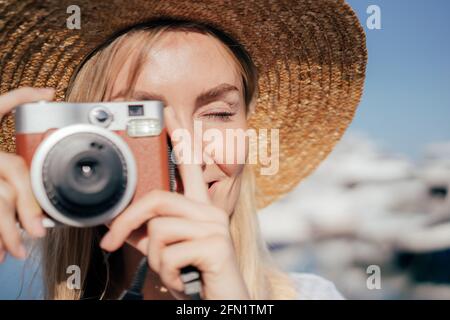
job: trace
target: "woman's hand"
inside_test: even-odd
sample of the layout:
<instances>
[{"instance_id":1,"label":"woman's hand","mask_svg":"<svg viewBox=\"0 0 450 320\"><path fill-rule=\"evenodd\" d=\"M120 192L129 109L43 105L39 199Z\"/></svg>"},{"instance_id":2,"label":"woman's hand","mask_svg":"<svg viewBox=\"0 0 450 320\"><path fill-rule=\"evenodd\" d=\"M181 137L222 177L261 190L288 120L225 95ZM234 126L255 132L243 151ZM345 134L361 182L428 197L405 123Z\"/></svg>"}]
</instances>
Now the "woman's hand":
<instances>
[{"instance_id":1,"label":"woman's hand","mask_svg":"<svg viewBox=\"0 0 450 320\"><path fill-rule=\"evenodd\" d=\"M184 195L166 191L154 190L133 204L113 221L108 232L102 240L101 247L106 250L111 251L116 250L128 241L144 254L148 256L149 265L160 277L165 286L177 297L182 297L183 284L180 278L180 269L189 265L194 266L201 272L203 288L202 299L249 299L248 292L239 269L233 245L229 231L229 217L225 211L212 205L209 197L206 183L204 182L200 165L180 164L179 169L184 188ZM171 108L166 106L165 113L166 123L170 134L180 126ZM146 230L141 227L146 224Z\"/></svg>"},{"instance_id":2,"label":"woman's hand","mask_svg":"<svg viewBox=\"0 0 450 320\"><path fill-rule=\"evenodd\" d=\"M7 251L15 257L24 259L26 256L26 250L22 243L20 233L17 222L33 237L43 237L46 231L42 224L43 212L36 201L32 192L28 169L24 159L16 155L4 152L0 152L0 263L3 262ZM8 92L0 97L0 119L18 105L29 102L41 100L52 100L54 93L54 89L41 89L26 87Z\"/></svg>"}]
</instances>

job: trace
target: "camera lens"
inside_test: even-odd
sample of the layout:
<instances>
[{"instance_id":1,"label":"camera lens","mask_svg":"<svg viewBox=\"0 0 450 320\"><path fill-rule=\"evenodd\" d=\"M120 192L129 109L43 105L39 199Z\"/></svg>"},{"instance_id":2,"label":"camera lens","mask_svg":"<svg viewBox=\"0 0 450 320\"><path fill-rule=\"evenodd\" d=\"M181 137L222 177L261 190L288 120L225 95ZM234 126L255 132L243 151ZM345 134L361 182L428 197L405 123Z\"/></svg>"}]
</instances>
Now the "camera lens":
<instances>
[{"instance_id":1,"label":"camera lens","mask_svg":"<svg viewBox=\"0 0 450 320\"><path fill-rule=\"evenodd\" d=\"M77 133L65 137L55 144L45 158L42 170L44 187L48 197L52 204L62 213L73 218L80 217L86 218L103 214L115 206L121 199L127 187L127 166L121 151L106 137L93 133Z\"/></svg>"}]
</instances>

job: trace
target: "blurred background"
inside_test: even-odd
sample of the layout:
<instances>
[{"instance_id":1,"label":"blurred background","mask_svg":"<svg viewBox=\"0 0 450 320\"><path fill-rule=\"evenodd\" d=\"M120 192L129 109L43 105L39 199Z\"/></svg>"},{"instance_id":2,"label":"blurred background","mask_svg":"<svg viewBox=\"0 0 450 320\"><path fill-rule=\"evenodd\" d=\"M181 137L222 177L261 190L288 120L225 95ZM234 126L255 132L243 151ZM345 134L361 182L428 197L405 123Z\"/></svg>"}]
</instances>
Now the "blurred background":
<instances>
[{"instance_id":1,"label":"blurred background","mask_svg":"<svg viewBox=\"0 0 450 320\"><path fill-rule=\"evenodd\" d=\"M347 299L450 299L450 197L448 193L450 178L450 33L450 2L446 0L347 0L357 13L366 31L369 56L365 93L353 124L335 150L317 170L286 197L260 212L261 227L277 263L285 270L295 272L312 272L331 280ZM0 267L0 299L27 299L39 298L42 290L39 270L33 260L23 263L9 257ZM381 29L369 30L365 24L370 15L366 9L371 5L377 5L381 10ZM380 273L380 288L371 288L367 283L373 272L370 266L378 266Z\"/></svg>"},{"instance_id":2,"label":"blurred background","mask_svg":"<svg viewBox=\"0 0 450 320\"><path fill-rule=\"evenodd\" d=\"M450 299L450 139L450 25L448 21L450 2L445 0L426 1L422 0L348 0L349 4L355 9L366 31L369 56L365 93L352 125L338 146L322 165L290 195L260 212L263 232L270 245L276 260L285 270L316 273L333 281L347 299ZM368 17L367 8L371 5L378 5L381 11L381 30L369 30L366 24ZM368 289L367 279L374 274L371 266L376 266L380 272L380 289Z\"/></svg>"}]
</instances>

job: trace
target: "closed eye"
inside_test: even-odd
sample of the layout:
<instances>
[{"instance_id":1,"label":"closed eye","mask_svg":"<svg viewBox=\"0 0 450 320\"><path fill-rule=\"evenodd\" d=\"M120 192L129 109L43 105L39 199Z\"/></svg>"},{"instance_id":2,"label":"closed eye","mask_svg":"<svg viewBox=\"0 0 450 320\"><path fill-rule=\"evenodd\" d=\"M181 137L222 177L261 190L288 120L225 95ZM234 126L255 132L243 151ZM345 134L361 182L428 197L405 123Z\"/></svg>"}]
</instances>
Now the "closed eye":
<instances>
[{"instance_id":1,"label":"closed eye","mask_svg":"<svg viewBox=\"0 0 450 320\"><path fill-rule=\"evenodd\" d=\"M203 116L209 119L217 119L225 121L227 121L231 120L232 116L233 116L236 114L232 112L219 112L215 113L210 113Z\"/></svg>"}]
</instances>

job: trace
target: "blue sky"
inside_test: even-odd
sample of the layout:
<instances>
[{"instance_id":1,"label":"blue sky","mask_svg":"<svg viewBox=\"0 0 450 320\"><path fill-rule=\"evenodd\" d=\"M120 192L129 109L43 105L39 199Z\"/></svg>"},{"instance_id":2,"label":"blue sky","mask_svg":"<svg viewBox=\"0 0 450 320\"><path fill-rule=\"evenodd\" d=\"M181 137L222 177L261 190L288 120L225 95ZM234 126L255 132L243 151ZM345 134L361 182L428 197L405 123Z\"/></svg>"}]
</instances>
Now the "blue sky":
<instances>
[{"instance_id":1,"label":"blue sky","mask_svg":"<svg viewBox=\"0 0 450 320\"><path fill-rule=\"evenodd\" d=\"M402 153L417 159L420 155L420 150L430 142L450 141L450 1L446 0L347 0L357 13L366 30L369 59L365 91L362 102L350 130L367 133L370 137L381 143L387 149ZM365 24L369 15L366 12L368 5L378 5L381 11L382 30L369 30Z\"/></svg>"}]
</instances>

